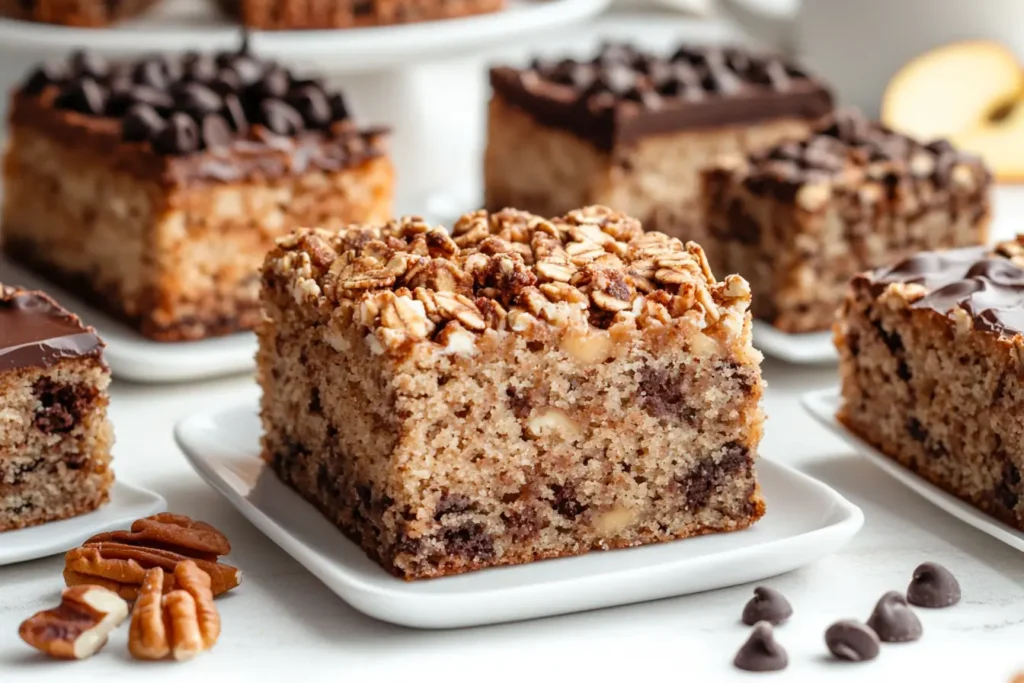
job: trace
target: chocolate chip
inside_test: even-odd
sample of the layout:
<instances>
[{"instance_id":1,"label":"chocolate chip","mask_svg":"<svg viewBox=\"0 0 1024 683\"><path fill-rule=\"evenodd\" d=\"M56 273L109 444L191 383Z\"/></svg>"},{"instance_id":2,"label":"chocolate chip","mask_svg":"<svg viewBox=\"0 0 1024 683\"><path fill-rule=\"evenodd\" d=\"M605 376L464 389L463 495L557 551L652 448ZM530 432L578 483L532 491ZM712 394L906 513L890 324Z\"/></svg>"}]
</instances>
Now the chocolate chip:
<instances>
[{"instance_id":1,"label":"chocolate chip","mask_svg":"<svg viewBox=\"0 0 1024 683\"><path fill-rule=\"evenodd\" d=\"M880 651L880 640L878 635L868 626L860 622L852 620L842 620L833 624L826 630L825 641L828 648L835 657L842 660L857 662L873 660L877 657Z\"/></svg>"},{"instance_id":2,"label":"chocolate chip","mask_svg":"<svg viewBox=\"0 0 1024 683\"><path fill-rule=\"evenodd\" d=\"M745 605L742 615L742 620L744 624L752 626L761 621L766 621L774 625L780 625L792 616L793 610L787 599L780 592L765 586L759 586L754 589L754 597Z\"/></svg>"},{"instance_id":3,"label":"chocolate chip","mask_svg":"<svg viewBox=\"0 0 1024 683\"><path fill-rule=\"evenodd\" d=\"M135 104L146 104L161 112L169 113L174 106L174 99L166 92L149 86L137 85L125 92L121 92L112 96L107 112L116 115L115 111L121 113L126 111Z\"/></svg>"},{"instance_id":4,"label":"chocolate chip","mask_svg":"<svg viewBox=\"0 0 1024 683\"><path fill-rule=\"evenodd\" d=\"M233 55L223 60L218 59L218 64L223 68L229 68L236 73L242 86L246 87L260 80L264 70L264 66L259 60L247 55Z\"/></svg>"},{"instance_id":5,"label":"chocolate chip","mask_svg":"<svg viewBox=\"0 0 1024 683\"><path fill-rule=\"evenodd\" d=\"M66 109L93 115L101 115L105 110L107 95L106 90L90 77L84 77L68 85L55 100L55 107L62 109Z\"/></svg>"},{"instance_id":6,"label":"chocolate chip","mask_svg":"<svg viewBox=\"0 0 1024 683\"><path fill-rule=\"evenodd\" d=\"M910 604L926 608L944 608L957 604L961 598L961 591L959 583L955 577L948 569L941 565L933 562L925 562L916 568L912 579L907 590L907 600Z\"/></svg>"},{"instance_id":7,"label":"chocolate chip","mask_svg":"<svg viewBox=\"0 0 1024 683\"><path fill-rule=\"evenodd\" d=\"M733 661L735 667L745 671L758 672L778 671L786 668L788 664L788 656L784 648L775 640L771 624L767 622L759 622L755 626L748 639L738 651Z\"/></svg>"},{"instance_id":8,"label":"chocolate chip","mask_svg":"<svg viewBox=\"0 0 1024 683\"><path fill-rule=\"evenodd\" d=\"M34 70L26 80L21 87L22 92L29 95L36 95L42 92L47 86L57 84L63 83L67 75L63 65L55 64L42 64Z\"/></svg>"},{"instance_id":9,"label":"chocolate chip","mask_svg":"<svg viewBox=\"0 0 1024 683\"><path fill-rule=\"evenodd\" d=\"M326 125L332 121L331 107L323 91L311 84L289 92L287 102L300 113L308 127L316 128Z\"/></svg>"},{"instance_id":10,"label":"chocolate chip","mask_svg":"<svg viewBox=\"0 0 1024 683\"><path fill-rule=\"evenodd\" d=\"M124 118L122 126L122 138L127 141L148 141L154 139L163 129L165 124L163 119L155 109L149 105L143 104L136 104L129 109Z\"/></svg>"},{"instance_id":11,"label":"chocolate chip","mask_svg":"<svg viewBox=\"0 0 1024 683\"><path fill-rule=\"evenodd\" d=\"M208 83L209 87L219 94L224 96L230 93L236 93L242 89L242 81L238 74L234 69L228 68L220 68L215 77Z\"/></svg>"},{"instance_id":12,"label":"chocolate chip","mask_svg":"<svg viewBox=\"0 0 1024 683\"><path fill-rule=\"evenodd\" d=\"M328 97L328 101L330 108L332 121L342 121L349 118L349 114L345 100L341 93L334 93Z\"/></svg>"},{"instance_id":13,"label":"chocolate chip","mask_svg":"<svg viewBox=\"0 0 1024 683\"><path fill-rule=\"evenodd\" d=\"M443 537L446 551L451 554L469 559L483 560L492 557L494 553L493 539L486 531L484 525L478 522L469 522L453 529L448 529L444 532Z\"/></svg>"},{"instance_id":14,"label":"chocolate chip","mask_svg":"<svg viewBox=\"0 0 1024 683\"><path fill-rule=\"evenodd\" d=\"M34 426L47 435L71 432L78 424L96 395L96 390L86 385L77 385L61 384L43 377L33 385L33 392L40 404L34 415Z\"/></svg>"},{"instance_id":15,"label":"chocolate chip","mask_svg":"<svg viewBox=\"0 0 1024 683\"><path fill-rule=\"evenodd\" d=\"M162 154L186 154L196 151L199 147L200 141L198 127L191 117L178 111L172 115L164 128L152 141L154 150Z\"/></svg>"},{"instance_id":16,"label":"chocolate chip","mask_svg":"<svg viewBox=\"0 0 1024 683\"><path fill-rule=\"evenodd\" d=\"M210 88L200 83L191 82L180 85L174 89L174 96L177 106L183 110L192 114L198 118L205 114L216 113L221 109L223 102L222 98Z\"/></svg>"},{"instance_id":17,"label":"chocolate chip","mask_svg":"<svg viewBox=\"0 0 1024 683\"><path fill-rule=\"evenodd\" d=\"M245 111L238 96L232 93L223 96L223 108L222 113L232 129L238 132L244 132L248 127Z\"/></svg>"},{"instance_id":18,"label":"chocolate chip","mask_svg":"<svg viewBox=\"0 0 1024 683\"><path fill-rule=\"evenodd\" d=\"M182 73L182 78L187 81L202 83L206 83L213 80L217 76L218 66L214 58L210 55L198 53L190 53L185 55L181 61Z\"/></svg>"},{"instance_id":19,"label":"chocolate chip","mask_svg":"<svg viewBox=\"0 0 1024 683\"><path fill-rule=\"evenodd\" d=\"M890 591L881 597L866 624L875 631L882 642L906 642L918 640L922 635L923 631L922 626L917 616L909 606L905 597L896 591Z\"/></svg>"},{"instance_id":20,"label":"chocolate chip","mask_svg":"<svg viewBox=\"0 0 1024 683\"><path fill-rule=\"evenodd\" d=\"M217 114L208 114L202 118L200 126L201 140L204 147L209 148L222 148L230 145L234 136L231 127L223 117Z\"/></svg>"},{"instance_id":21,"label":"chocolate chip","mask_svg":"<svg viewBox=\"0 0 1024 683\"><path fill-rule=\"evenodd\" d=\"M304 126L302 117L294 108L282 101L268 98L260 103L261 122L270 130L279 135L290 136L302 131Z\"/></svg>"},{"instance_id":22,"label":"chocolate chip","mask_svg":"<svg viewBox=\"0 0 1024 683\"><path fill-rule=\"evenodd\" d=\"M72 53L70 60L71 72L76 76L87 76L96 79L103 79L109 74L109 66L105 59L97 54L90 51L79 50Z\"/></svg>"},{"instance_id":23,"label":"chocolate chip","mask_svg":"<svg viewBox=\"0 0 1024 683\"><path fill-rule=\"evenodd\" d=\"M616 63L608 66L598 74L597 78L591 86L590 90L592 94L610 93L616 96L622 96L635 87L638 75L628 66Z\"/></svg>"},{"instance_id":24,"label":"chocolate chip","mask_svg":"<svg viewBox=\"0 0 1024 683\"><path fill-rule=\"evenodd\" d=\"M265 72L260 80L252 86L254 95L260 98L269 98L282 99L287 95L291 84L291 77L287 70L281 67L273 67Z\"/></svg>"},{"instance_id":25,"label":"chocolate chip","mask_svg":"<svg viewBox=\"0 0 1024 683\"><path fill-rule=\"evenodd\" d=\"M162 59L156 58L152 58L137 63L133 72L133 79L137 84L160 90L166 90L169 86L170 82L166 68L166 64Z\"/></svg>"}]
</instances>

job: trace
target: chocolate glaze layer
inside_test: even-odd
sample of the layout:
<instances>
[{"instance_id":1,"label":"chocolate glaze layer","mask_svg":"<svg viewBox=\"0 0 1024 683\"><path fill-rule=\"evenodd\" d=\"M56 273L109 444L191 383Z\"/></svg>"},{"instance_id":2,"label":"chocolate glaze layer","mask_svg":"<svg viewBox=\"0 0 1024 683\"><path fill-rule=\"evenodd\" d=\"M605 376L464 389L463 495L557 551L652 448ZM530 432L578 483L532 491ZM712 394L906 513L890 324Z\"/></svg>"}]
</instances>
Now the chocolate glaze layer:
<instances>
[{"instance_id":1,"label":"chocolate glaze layer","mask_svg":"<svg viewBox=\"0 0 1024 683\"><path fill-rule=\"evenodd\" d=\"M912 307L918 309L929 309L947 315L959 307L972 317L976 329L994 333L1011 335L1024 333L1024 270L1006 260L989 256L983 246L942 252L923 252L888 268L876 271L860 281L868 283L872 295L879 296L892 283L918 284L929 291L925 296L913 302Z\"/></svg>"},{"instance_id":2,"label":"chocolate glaze layer","mask_svg":"<svg viewBox=\"0 0 1024 683\"><path fill-rule=\"evenodd\" d=\"M490 83L495 93L504 101L528 113L544 125L566 129L605 150L649 136L687 130L746 124L781 118L818 119L833 111L833 97L825 86L793 64L774 56L761 55L734 48L682 47L669 58L639 51L628 44L607 44L590 60L567 59L555 62L537 60L526 70L501 65L490 70Z\"/></svg>"},{"instance_id":3,"label":"chocolate glaze layer","mask_svg":"<svg viewBox=\"0 0 1024 683\"><path fill-rule=\"evenodd\" d=\"M0 285L0 372L30 367L49 367L63 359L79 357L90 357L101 358L104 345L92 328L84 327L78 317L61 308L52 298L41 292L24 290Z\"/></svg>"}]
</instances>

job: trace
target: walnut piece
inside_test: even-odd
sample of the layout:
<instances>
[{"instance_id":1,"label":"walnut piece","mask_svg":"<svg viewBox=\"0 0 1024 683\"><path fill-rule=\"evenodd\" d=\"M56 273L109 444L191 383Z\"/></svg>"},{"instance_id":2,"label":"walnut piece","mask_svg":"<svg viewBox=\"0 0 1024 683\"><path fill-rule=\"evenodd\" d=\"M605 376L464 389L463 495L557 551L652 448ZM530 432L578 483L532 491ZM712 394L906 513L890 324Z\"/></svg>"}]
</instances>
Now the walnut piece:
<instances>
[{"instance_id":1,"label":"walnut piece","mask_svg":"<svg viewBox=\"0 0 1024 683\"><path fill-rule=\"evenodd\" d=\"M66 588L63 592L61 604L56 608L37 613L22 623L18 633L25 642L55 658L66 659L82 659L90 657L105 645L109 634L127 618L128 612L128 603L115 593L103 587L92 585L83 585Z\"/></svg>"},{"instance_id":2,"label":"walnut piece","mask_svg":"<svg viewBox=\"0 0 1024 683\"><path fill-rule=\"evenodd\" d=\"M185 661L214 646L220 635L221 623L211 587L211 577L199 568L195 562L187 560L178 564L174 571L175 584L180 587L163 595L163 587L166 583L163 570L157 567L147 571L133 612L129 636L129 651L134 658L144 660L160 660L170 656L179 661Z\"/></svg>"},{"instance_id":3,"label":"walnut piece","mask_svg":"<svg viewBox=\"0 0 1024 683\"><path fill-rule=\"evenodd\" d=\"M159 567L164 570L165 590L175 588L175 567L184 560L192 560L211 577L213 594L219 595L237 586L241 579L241 572L236 568L219 562L218 558L222 551L230 551L230 545L224 536L212 526L178 515L158 515L134 522L131 531L118 531L100 534L89 539L84 545L66 553L64 577L68 586L90 584L99 585L114 591L127 600L135 599L148 569Z\"/></svg>"}]
</instances>

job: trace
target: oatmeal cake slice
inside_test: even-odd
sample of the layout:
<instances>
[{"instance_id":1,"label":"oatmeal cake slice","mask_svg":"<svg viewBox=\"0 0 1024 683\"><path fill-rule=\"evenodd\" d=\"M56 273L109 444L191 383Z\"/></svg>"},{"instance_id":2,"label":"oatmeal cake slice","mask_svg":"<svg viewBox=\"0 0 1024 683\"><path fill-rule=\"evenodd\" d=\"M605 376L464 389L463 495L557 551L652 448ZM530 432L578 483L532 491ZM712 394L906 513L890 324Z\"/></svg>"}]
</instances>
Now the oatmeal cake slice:
<instances>
[{"instance_id":1,"label":"oatmeal cake slice","mask_svg":"<svg viewBox=\"0 0 1024 683\"><path fill-rule=\"evenodd\" d=\"M499 66L490 69L491 96L484 166L485 207L492 210L513 207L546 216L559 215L587 204L604 204L639 218L646 227L685 240L703 240L700 172L721 154L738 154L758 150L784 140L803 137L834 108L829 88L795 64L778 57L733 47L680 46L674 53L657 54L622 43L607 43L591 59L535 60L527 67Z\"/></svg>"},{"instance_id":2,"label":"oatmeal cake slice","mask_svg":"<svg viewBox=\"0 0 1024 683\"><path fill-rule=\"evenodd\" d=\"M149 57L112 64L93 54L78 52L63 63L39 67L13 95L8 146L3 169L3 252L137 328L145 336L158 341L183 341L251 329L259 319L259 268L275 239L298 226L388 220L391 209L393 170L387 154L387 131L355 126L341 94L271 61L258 58L244 47L239 51Z\"/></svg>"},{"instance_id":3,"label":"oatmeal cake slice","mask_svg":"<svg viewBox=\"0 0 1024 683\"><path fill-rule=\"evenodd\" d=\"M106 503L114 477L110 465L113 436L106 414L110 373L102 358L103 342L86 326L42 292L21 290L0 284L0 532L79 515Z\"/></svg>"},{"instance_id":4,"label":"oatmeal cake slice","mask_svg":"<svg viewBox=\"0 0 1024 683\"><path fill-rule=\"evenodd\" d=\"M889 267L860 275L852 281L834 331L839 353L843 403L837 417L851 430L918 475L1014 527L1024 530L1024 430L1020 417L1024 409L1024 270L1001 254L991 254L983 247L937 252L923 252Z\"/></svg>"},{"instance_id":5,"label":"oatmeal cake slice","mask_svg":"<svg viewBox=\"0 0 1024 683\"><path fill-rule=\"evenodd\" d=\"M698 245L643 231L638 221L603 207L588 207L551 220L512 210L464 215L449 233L415 218L334 233L307 228L283 240L267 258L263 272L264 323L259 328L258 376L262 389L263 456L273 470L393 574L412 579L742 529L757 521L765 511L753 467L762 433L760 354L750 346L749 287L737 275L715 280Z\"/></svg>"}]
</instances>

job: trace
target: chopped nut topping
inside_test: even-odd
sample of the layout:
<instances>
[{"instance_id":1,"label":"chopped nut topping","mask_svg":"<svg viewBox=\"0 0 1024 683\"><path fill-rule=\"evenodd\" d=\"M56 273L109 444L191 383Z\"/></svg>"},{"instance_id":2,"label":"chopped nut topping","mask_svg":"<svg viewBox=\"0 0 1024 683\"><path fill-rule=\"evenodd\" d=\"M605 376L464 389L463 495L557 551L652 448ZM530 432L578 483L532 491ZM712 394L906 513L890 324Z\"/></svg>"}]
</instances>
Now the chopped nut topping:
<instances>
[{"instance_id":1,"label":"chopped nut topping","mask_svg":"<svg viewBox=\"0 0 1024 683\"><path fill-rule=\"evenodd\" d=\"M659 233L644 233L639 222L605 207L591 205L551 220L514 210L467 213L456 222L450 234L415 217L395 220L379 227L353 226L338 234L308 229L278 242L278 248L269 255L264 269L267 282L318 298L318 305L351 310L351 319L368 329L367 341L377 354L410 340L428 340L452 352L466 348L471 337L494 329L524 332L539 323L560 328L587 326L602 329L624 323L638 326L667 325L682 317L705 329L729 316L728 330L741 328L749 303L749 287L736 275L717 282L700 247Z\"/></svg>"}]
</instances>

